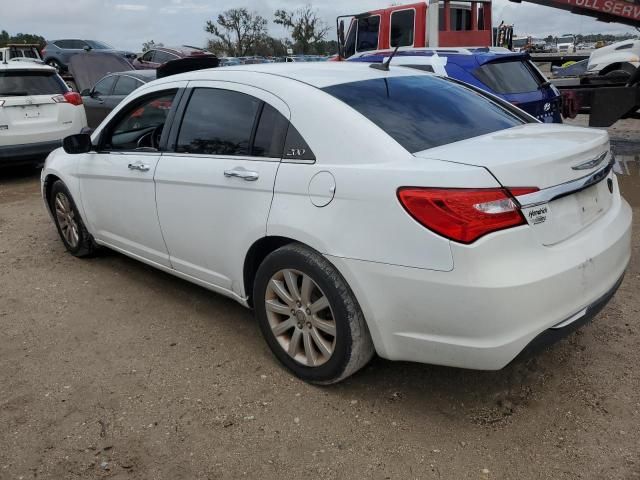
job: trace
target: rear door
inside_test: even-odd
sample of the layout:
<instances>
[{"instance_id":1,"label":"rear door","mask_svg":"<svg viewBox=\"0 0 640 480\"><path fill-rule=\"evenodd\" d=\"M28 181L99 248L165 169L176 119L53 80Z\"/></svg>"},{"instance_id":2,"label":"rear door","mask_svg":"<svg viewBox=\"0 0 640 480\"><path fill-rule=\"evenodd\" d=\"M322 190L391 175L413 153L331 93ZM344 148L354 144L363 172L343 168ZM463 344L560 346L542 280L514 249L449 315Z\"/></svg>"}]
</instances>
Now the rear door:
<instances>
[{"instance_id":1,"label":"rear door","mask_svg":"<svg viewBox=\"0 0 640 480\"><path fill-rule=\"evenodd\" d=\"M66 103L61 103L61 96L69 90L53 69L21 69L9 68L0 71L0 145L16 145L58 140L67 135L75 120L74 109L81 108ZM82 127L78 124L78 130Z\"/></svg>"},{"instance_id":2,"label":"rear door","mask_svg":"<svg viewBox=\"0 0 640 480\"><path fill-rule=\"evenodd\" d=\"M221 289L242 295L242 271L245 254L254 241L265 235L276 174L280 163L289 115L288 107L278 98L260 89L226 82L199 81L189 83L190 89L183 112L178 114L182 119L181 125L176 122L171 134L169 152L163 154L155 174L158 215L173 267L177 270Z\"/></svg>"}]
</instances>

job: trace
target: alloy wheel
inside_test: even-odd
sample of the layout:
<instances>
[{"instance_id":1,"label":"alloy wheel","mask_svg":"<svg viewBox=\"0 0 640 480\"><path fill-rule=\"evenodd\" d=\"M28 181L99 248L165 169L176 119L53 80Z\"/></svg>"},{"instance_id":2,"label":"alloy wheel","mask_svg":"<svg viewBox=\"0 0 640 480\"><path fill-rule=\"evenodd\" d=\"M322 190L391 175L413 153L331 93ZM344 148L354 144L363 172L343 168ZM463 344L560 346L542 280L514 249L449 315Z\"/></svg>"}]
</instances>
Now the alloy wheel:
<instances>
[{"instance_id":1,"label":"alloy wheel","mask_svg":"<svg viewBox=\"0 0 640 480\"><path fill-rule=\"evenodd\" d=\"M58 192L55 197L55 202L54 202L56 218L62 234L65 240L72 249L75 249L79 243L79 233L78 224L75 217L75 213L71 205L69 198L62 192Z\"/></svg>"},{"instance_id":2,"label":"alloy wheel","mask_svg":"<svg viewBox=\"0 0 640 480\"><path fill-rule=\"evenodd\" d=\"M310 367L317 367L327 362L331 357L335 349L336 339L336 321L329 300L311 277L299 271L291 269L284 269L275 273L268 282L265 298L265 305L269 325L273 334L283 349L289 356L302 365Z\"/></svg>"}]
</instances>

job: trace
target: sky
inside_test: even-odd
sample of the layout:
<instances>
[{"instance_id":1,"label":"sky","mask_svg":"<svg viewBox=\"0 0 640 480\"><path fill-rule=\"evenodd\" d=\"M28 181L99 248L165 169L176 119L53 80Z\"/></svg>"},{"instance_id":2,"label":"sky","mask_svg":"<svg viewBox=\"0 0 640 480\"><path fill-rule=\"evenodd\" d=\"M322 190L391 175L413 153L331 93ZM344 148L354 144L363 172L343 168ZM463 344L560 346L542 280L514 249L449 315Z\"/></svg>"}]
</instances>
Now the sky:
<instances>
[{"instance_id":1,"label":"sky","mask_svg":"<svg viewBox=\"0 0 640 480\"><path fill-rule=\"evenodd\" d=\"M14 34L21 32L39 34L50 40L61 38L77 38L101 40L125 50L140 51L143 42L151 40L169 45L186 45L205 46L209 35L204 31L205 20L214 19L221 12L230 8L244 6L261 14L270 21L270 33L277 37L285 37L286 33L282 28L272 23L273 13L277 8L296 9L310 2L317 10L321 17L330 25L335 25L335 16L360 12L395 4L410 3L415 0L354 0L342 1L316 0L312 2L293 0L61 0L52 1L32 0L10 1L2 0L2 14L0 18L0 28ZM634 29L620 25L603 23L590 18L555 9L524 3L512 3L507 0L494 0L493 22L497 25L502 21L515 26L515 33L520 36L531 35L536 36L557 35L567 33L638 33ZM329 34L330 38L335 38L335 28Z\"/></svg>"}]
</instances>

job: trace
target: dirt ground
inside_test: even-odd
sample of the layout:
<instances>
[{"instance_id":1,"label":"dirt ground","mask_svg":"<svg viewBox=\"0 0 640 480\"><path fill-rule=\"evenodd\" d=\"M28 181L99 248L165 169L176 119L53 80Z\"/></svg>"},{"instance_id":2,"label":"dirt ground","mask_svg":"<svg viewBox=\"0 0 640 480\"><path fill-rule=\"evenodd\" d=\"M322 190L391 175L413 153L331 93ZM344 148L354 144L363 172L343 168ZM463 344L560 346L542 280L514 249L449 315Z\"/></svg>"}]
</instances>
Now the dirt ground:
<instances>
[{"instance_id":1,"label":"dirt ground","mask_svg":"<svg viewBox=\"0 0 640 480\"><path fill-rule=\"evenodd\" d=\"M339 385L325 388L306 385L281 368L268 350L249 311L231 301L110 251L90 260L79 260L67 255L39 198L38 173L31 170L0 172L0 479L278 479L282 478L391 479L640 479L640 237L638 226L640 215L638 155L629 155L621 182L636 215L632 262L620 291L594 322L533 359L492 373L374 360L366 369Z\"/></svg>"}]
</instances>

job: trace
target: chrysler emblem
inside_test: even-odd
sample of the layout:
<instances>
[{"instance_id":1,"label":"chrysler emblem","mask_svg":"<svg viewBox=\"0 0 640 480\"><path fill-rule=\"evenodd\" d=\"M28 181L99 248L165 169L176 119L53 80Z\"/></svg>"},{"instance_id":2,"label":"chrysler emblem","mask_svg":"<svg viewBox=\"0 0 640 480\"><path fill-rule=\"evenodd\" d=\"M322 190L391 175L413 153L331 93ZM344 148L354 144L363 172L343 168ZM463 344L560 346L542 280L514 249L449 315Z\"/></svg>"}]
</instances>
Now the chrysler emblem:
<instances>
[{"instance_id":1,"label":"chrysler emblem","mask_svg":"<svg viewBox=\"0 0 640 480\"><path fill-rule=\"evenodd\" d=\"M602 163L606 158L609 152L605 152L599 156L594 159L585 162L571 167L574 170L588 170L596 167Z\"/></svg>"}]
</instances>

